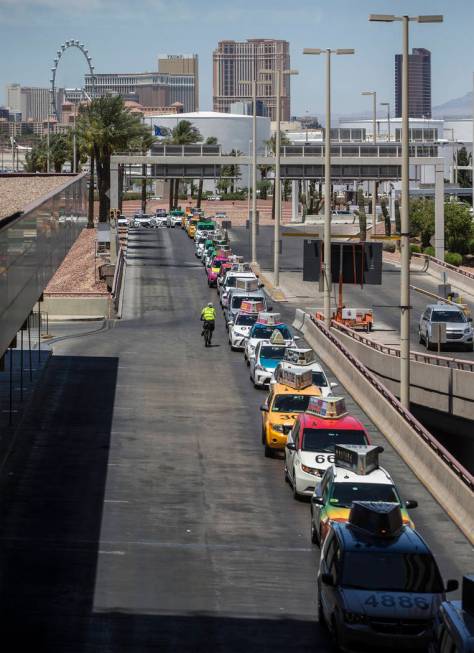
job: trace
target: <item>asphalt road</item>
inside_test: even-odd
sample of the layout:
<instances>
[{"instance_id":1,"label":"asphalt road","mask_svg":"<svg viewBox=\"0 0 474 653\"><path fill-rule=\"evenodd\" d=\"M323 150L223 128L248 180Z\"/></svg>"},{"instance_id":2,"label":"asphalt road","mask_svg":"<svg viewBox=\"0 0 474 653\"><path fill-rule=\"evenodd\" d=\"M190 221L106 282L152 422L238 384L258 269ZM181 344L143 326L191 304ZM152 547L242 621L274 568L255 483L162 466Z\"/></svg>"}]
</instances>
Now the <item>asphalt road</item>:
<instances>
[{"instance_id":1,"label":"asphalt road","mask_svg":"<svg viewBox=\"0 0 474 653\"><path fill-rule=\"evenodd\" d=\"M203 349L198 318L202 305L216 294L207 288L201 264L194 258L192 244L181 230L140 231L130 236L123 319L82 333L74 327L54 344L54 355L42 383L18 431L14 452L0 471L0 596L2 653L197 653L330 652L331 646L315 620L315 576L319 550L309 544L309 504L295 501L283 479L283 461L265 459L260 442L259 406L265 395L252 387L241 355L229 351L223 321L219 318L212 349ZM374 442L386 445L384 460L405 496L421 502L414 518L435 552L444 576L458 578L472 567L472 551L465 539L352 401L349 408L365 422ZM288 307L280 307L288 320Z\"/></svg>"}]
</instances>

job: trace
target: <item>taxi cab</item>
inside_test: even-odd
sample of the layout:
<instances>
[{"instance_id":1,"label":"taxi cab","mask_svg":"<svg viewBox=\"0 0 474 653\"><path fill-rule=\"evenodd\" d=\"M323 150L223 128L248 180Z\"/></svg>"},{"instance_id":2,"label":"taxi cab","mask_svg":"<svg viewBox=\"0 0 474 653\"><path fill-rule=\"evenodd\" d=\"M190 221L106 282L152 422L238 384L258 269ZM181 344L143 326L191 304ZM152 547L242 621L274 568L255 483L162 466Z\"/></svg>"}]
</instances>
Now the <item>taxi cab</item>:
<instances>
[{"instance_id":1,"label":"taxi cab","mask_svg":"<svg viewBox=\"0 0 474 653\"><path fill-rule=\"evenodd\" d=\"M446 601L441 604L435 638L430 648L430 653L474 653L474 574L463 576L462 587L462 593L461 600L450 601Z\"/></svg>"},{"instance_id":2,"label":"taxi cab","mask_svg":"<svg viewBox=\"0 0 474 653\"><path fill-rule=\"evenodd\" d=\"M188 236L192 239L193 239L196 233L197 229L197 225L200 219L192 217L189 221L188 220L187 228L186 228Z\"/></svg>"},{"instance_id":3,"label":"taxi cab","mask_svg":"<svg viewBox=\"0 0 474 653\"><path fill-rule=\"evenodd\" d=\"M292 430L289 435L285 450L285 478L293 488L293 495L296 500L304 495L311 496L314 491L316 483L323 477L327 468L335 462L335 450L337 444L361 445L369 445L370 441L364 426L356 419L348 414L344 397L322 397L309 400L307 411L299 415Z\"/></svg>"},{"instance_id":4,"label":"taxi cab","mask_svg":"<svg viewBox=\"0 0 474 653\"><path fill-rule=\"evenodd\" d=\"M294 373L287 372L280 380L280 382L273 385L265 402L260 408L262 417L262 441L265 457L273 457L274 451L283 451L287 441L287 436L292 428L299 413L303 413L307 408L310 398L320 396L320 389L312 384L312 377L310 372Z\"/></svg>"},{"instance_id":5,"label":"taxi cab","mask_svg":"<svg viewBox=\"0 0 474 653\"><path fill-rule=\"evenodd\" d=\"M257 345L260 340L267 340L271 338L275 330L279 331L284 339L284 343L286 347L295 347L298 336L293 336L288 326L280 321L280 313L266 312L259 313L257 321L250 331L249 336L246 342L244 352L244 359L249 367L252 358L254 358Z\"/></svg>"},{"instance_id":6,"label":"taxi cab","mask_svg":"<svg viewBox=\"0 0 474 653\"><path fill-rule=\"evenodd\" d=\"M269 340L260 340L255 351L255 355L250 362L250 378L256 388L261 388L270 384L276 367L283 357L286 350L285 340L279 331L275 330Z\"/></svg>"},{"instance_id":7,"label":"taxi cab","mask_svg":"<svg viewBox=\"0 0 474 653\"><path fill-rule=\"evenodd\" d=\"M317 361L315 353L311 348L287 348L283 360L279 362L275 369L273 382L278 373L281 368L286 368L295 371L308 369L312 372L314 384L320 387L322 396L325 397L331 395L333 388L337 387L339 383L333 382L329 382L325 372L322 366Z\"/></svg>"},{"instance_id":8,"label":"taxi cab","mask_svg":"<svg viewBox=\"0 0 474 653\"><path fill-rule=\"evenodd\" d=\"M217 253L213 259L211 263L210 267L206 268L208 285L210 287L216 287L217 283L217 278L221 268L222 264L227 261L227 257L223 254Z\"/></svg>"},{"instance_id":9,"label":"taxi cab","mask_svg":"<svg viewBox=\"0 0 474 653\"><path fill-rule=\"evenodd\" d=\"M458 581L454 579L444 583L434 556L420 534L404 523L401 508L393 503L356 501L352 508L347 523L331 522L328 534L322 548L317 576L317 598L319 624L330 629L336 650L369 652L394 651L426 651L432 639L439 606L446 593L457 589ZM459 649L445 648L442 653L454 653Z\"/></svg>"},{"instance_id":10,"label":"taxi cab","mask_svg":"<svg viewBox=\"0 0 474 653\"><path fill-rule=\"evenodd\" d=\"M348 522L351 507L355 501L362 501L392 503L400 507L403 523L415 528L407 510L416 508L418 504L412 500L402 500L396 487L388 472L383 468L379 466L379 454L383 451L383 447L365 445L336 444L335 449L335 463L328 467L322 479L316 486L311 499L311 539L313 543L321 545L325 538L331 521L342 522Z\"/></svg>"}]
</instances>

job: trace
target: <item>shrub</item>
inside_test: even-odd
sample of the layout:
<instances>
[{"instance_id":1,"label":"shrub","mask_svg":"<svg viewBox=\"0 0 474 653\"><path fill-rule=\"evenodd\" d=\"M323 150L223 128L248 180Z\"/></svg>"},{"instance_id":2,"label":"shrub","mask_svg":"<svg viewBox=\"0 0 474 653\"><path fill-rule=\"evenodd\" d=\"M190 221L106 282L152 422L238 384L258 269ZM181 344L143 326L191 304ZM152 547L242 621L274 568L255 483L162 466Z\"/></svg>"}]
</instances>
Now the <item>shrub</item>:
<instances>
[{"instance_id":1,"label":"shrub","mask_svg":"<svg viewBox=\"0 0 474 653\"><path fill-rule=\"evenodd\" d=\"M396 249L396 245L394 241L385 241L383 244L383 251L394 253Z\"/></svg>"},{"instance_id":2,"label":"shrub","mask_svg":"<svg viewBox=\"0 0 474 653\"><path fill-rule=\"evenodd\" d=\"M456 266L460 266L462 263L462 255L456 252L446 252L445 255L444 259L446 263Z\"/></svg>"},{"instance_id":3,"label":"shrub","mask_svg":"<svg viewBox=\"0 0 474 653\"><path fill-rule=\"evenodd\" d=\"M415 244L410 244L410 252L413 253L421 253L421 248L419 245Z\"/></svg>"},{"instance_id":4,"label":"shrub","mask_svg":"<svg viewBox=\"0 0 474 653\"><path fill-rule=\"evenodd\" d=\"M423 251L423 253L433 257L435 256L435 251L434 247L431 246L427 246Z\"/></svg>"},{"instance_id":5,"label":"shrub","mask_svg":"<svg viewBox=\"0 0 474 653\"><path fill-rule=\"evenodd\" d=\"M474 255L474 239L473 239L469 241L468 250L469 248L469 254Z\"/></svg>"}]
</instances>

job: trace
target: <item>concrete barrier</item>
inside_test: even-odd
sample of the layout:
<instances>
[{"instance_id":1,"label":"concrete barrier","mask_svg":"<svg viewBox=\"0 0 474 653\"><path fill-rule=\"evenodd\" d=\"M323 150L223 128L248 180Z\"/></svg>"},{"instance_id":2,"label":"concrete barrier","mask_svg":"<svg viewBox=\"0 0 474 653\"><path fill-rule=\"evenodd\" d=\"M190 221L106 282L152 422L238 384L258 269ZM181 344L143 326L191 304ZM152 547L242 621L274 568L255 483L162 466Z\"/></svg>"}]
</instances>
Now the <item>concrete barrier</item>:
<instances>
[{"instance_id":1,"label":"concrete barrier","mask_svg":"<svg viewBox=\"0 0 474 653\"><path fill-rule=\"evenodd\" d=\"M470 480L467 484L438 453L442 449L438 444L438 452L416 432L424 429L414 418L409 421L403 414L403 410L395 397L386 392L381 392L376 377L360 364L356 365L350 352L336 338L332 339L326 330L313 323L308 315L303 321L302 332L307 341L325 363L348 389L355 400L359 404L422 483L434 497L469 540L474 545L474 512L472 508L474 497L472 489L472 476L465 472ZM453 458L446 451L446 459ZM301 324L301 315L296 323Z\"/></svg>"},{"instance_id":2,"label":"concrete barrier","mask_svg":"<svg viewBox=\"0 0 474 653\"><path fill-rule=\"evenodd\" d=\"M45 293L42 306L42 310L48 313L49 320L55 320L68 318L71 319L93 319L108 318L110 308L109 305L110 299L109 295L81 296L74 296L56 295Z\"/></svg>"},{"instance_id":3,"label":"concrete barrier","mask_svg":"<svg viewBox=\"0 0 474 653\"><path fill-rule=\"evenodd\" d=\"M459 417L474 420L474 373L466 370L458 370L438 365L430 364L421 361L411 360L411 382L410 387L411 399L413 403ZM400 362L399 357L380 350L356 340L341 330L337 330L337 336L343 345L367 367L370 372L374 373L393 395L399 396Z\"/></svg>"}]
</instances>

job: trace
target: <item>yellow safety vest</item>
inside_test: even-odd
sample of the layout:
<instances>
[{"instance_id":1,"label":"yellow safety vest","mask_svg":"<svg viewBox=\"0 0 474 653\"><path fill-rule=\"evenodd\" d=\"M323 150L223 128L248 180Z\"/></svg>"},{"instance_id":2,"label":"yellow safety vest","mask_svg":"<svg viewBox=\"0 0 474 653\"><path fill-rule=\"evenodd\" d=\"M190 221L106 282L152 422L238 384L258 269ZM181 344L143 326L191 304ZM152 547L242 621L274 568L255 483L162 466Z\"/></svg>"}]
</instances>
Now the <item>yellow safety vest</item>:
<instances>
[{"instance_id":1,"label":"yellow safety vest","mask_svg":"<svg viewBox=\"0 0 474 653\"><path fill-rule=\"evenodd\" d=\"M208 321L215 320L216 318L216 312L214 307L210 307L206 306L202 311L201 315L204 321Z\"/></svg>"}]
</instances>

